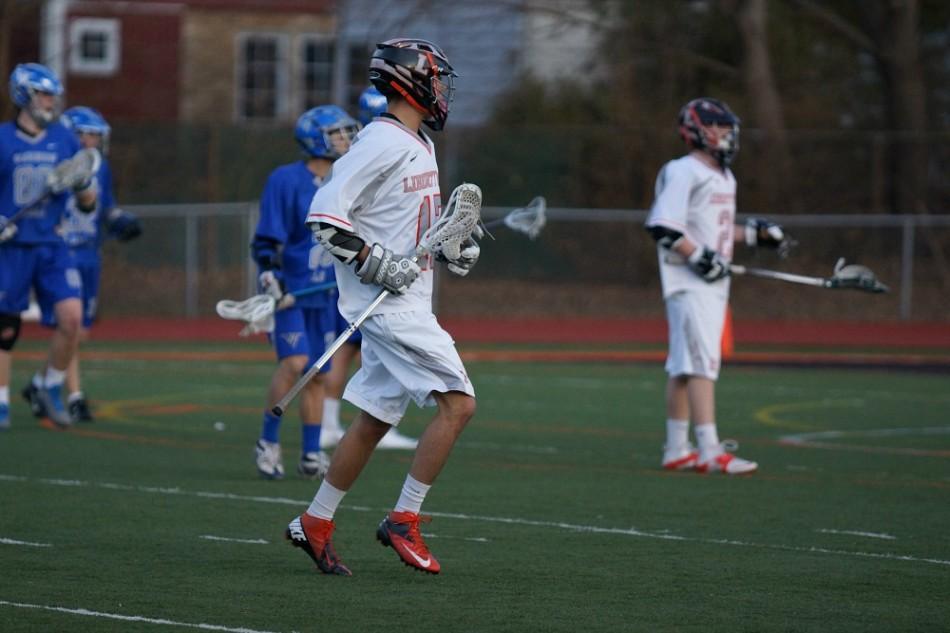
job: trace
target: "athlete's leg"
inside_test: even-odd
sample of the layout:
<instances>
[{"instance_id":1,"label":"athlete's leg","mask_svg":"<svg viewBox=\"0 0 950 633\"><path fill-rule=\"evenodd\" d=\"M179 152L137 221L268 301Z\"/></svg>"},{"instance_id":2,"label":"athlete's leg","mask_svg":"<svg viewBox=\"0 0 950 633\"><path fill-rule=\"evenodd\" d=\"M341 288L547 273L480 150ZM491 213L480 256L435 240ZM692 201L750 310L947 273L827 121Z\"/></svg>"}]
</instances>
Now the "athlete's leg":
<instances>
[{"instance_id":1,"label":"athlete's leg","mask_svg":"<svg viewBox=\"0 0 950 633\"><path fill-rule=\"evenodd\" d=\"M476 401L473 397L461 392L450 391L445 393L432 392L438 406L438 412L421 436L410 470L410 475L419 482L431 485L443 468L458 437L474 414L476 409Z\"/></svg>"}]
</instances>

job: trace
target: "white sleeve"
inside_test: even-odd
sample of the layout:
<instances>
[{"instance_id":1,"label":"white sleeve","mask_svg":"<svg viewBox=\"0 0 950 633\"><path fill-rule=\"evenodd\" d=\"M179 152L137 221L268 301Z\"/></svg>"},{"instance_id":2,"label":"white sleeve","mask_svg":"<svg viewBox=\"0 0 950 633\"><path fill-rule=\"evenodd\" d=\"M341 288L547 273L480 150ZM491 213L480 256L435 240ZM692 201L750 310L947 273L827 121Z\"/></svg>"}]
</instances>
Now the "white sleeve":
<instances>
[{"instance_id":1,"label":"white sleeve","mask_svg":"<svg viewBox=\"0 0 950 633\"><path fill-rule=\"evenodd\" d=\"M685 161L671 161L664 166L657 177L655 199L646 223L647 227L658 225L673 229L682 233L686 232L687 228L689 201L693 180L691 171Z\"/></svg>"},{"instance_id":2,"label":"white sleeve","mask_svg":"<svg viewBox=\"0 0 950 633\"><path fill-rule=\"evenodd\" d=\"M310 224L320 222L327 223L347 231L354 232L354 217L364 208L371 205L380 186L392 172L407 157L398 148L361 139L354 143L348 152L334 163L326 181L320 186L311 202L306 222Z\"/></svg>"}]
</instances>

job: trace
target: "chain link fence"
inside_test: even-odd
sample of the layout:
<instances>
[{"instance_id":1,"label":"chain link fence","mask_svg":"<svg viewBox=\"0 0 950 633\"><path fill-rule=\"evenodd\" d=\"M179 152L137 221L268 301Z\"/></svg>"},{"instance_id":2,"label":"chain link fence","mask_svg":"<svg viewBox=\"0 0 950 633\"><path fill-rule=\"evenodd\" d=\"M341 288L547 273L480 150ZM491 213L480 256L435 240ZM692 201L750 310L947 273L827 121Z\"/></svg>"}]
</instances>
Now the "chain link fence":
<instances>
[{"instance_id":1,"label":"chain link fence","mask_svg":"<svg viewBox=\"0 0 950 633\"><path fill-rule=\"evenodd\" d=\"M646 211L554 208L548 210L548 225L534 242L504 227L493 230L495 240L485 238L479 265L464 279L441 273L438 283L437 310L442 316L499 318L541 316L566 317L659 318L663 316L655 247L643 228ZM950 321L950 215L772 215L799 243L787 260L779 260L773 253L737 247L736 262L815 276L829 276L838 257L870 267L892 292L883 296L844 290L830 291L770 280L734 278L731 303L739 318L881 321L885 320ZM101 316L200 317L214 315L214 304L221 298L241 299L254 294L256 271L249 258L249 244L258 216L255 202L212 204L138 205L125 207L142 218L145 235L131 244L109 242L104 246ZM502 217L509 209L488 206L483 213L486 219Z\"/></svg>"}]
</instances>

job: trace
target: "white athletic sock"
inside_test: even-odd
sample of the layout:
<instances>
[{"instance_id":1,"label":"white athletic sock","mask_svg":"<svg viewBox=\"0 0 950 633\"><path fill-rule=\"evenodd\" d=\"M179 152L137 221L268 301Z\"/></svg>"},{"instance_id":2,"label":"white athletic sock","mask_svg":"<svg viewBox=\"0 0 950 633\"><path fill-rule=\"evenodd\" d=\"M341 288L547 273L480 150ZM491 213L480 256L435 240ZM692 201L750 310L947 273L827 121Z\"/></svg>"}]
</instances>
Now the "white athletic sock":
<instances>
[{"instance_id":1,"label":"white athletic sock","mask_svg":"<svg viewBox=\"0 0 950 633\"><path fill-rule=\"evenodd\" d=\"M307 511L310 515L328 520L332 520L334 515L346 492L335 488L324 479Z\"/></svg>"},{"instance_id":2,"label":"white athletic sock","mask_svg":"<svg viewBox=\"0 0 950 633\"><path fill-rule=\"evenodd\" d=\"M418 514L422 504L431 486L422 483L414 479L411 475L407 475L399 498L393 510L401 513L406 511Z\"/></svg>"},{"instance_id":3,"label":"white athletic sock","mask_svg":"<svg viewBox=\"0 0 950 633\"><path fill-rule=\"evenodd\" d=\"M341 425L339 415L340 413L341 403L339 399L331 398L328 397L324 399L322 423L324 429L339 429Z\"/></svg>"},{"instance_id":4,"label":"white athletic sock","mask_svg":"<svg viewBox=\"0 0 950 633\"><path fill-rule=\"evenodd\" d=\"M49 365L46 370L44 378L44 386L50 387L60 385L64 382L65 376L65 371L58 370Z\"/></svg>"},{"instance_id":5,"label":"white athletic sock","mask_svg":"<svg viewBox=\"0 0 950 633\"><path fill-rule=\"evenodd\" d=\"M722 452L716 425L715 423L698 423L694 425L694 431L700 452L700 459L703 460L716 455Z\"/></svg>"},{"instance_id":6,"label":"white athletic sock","mask_svg":"<svg viewBox=\"0 0 950 633\"><path fill-rule=\"evenodd\" d=\"M69 394L67 402L70 404L77 401L83 399L83 392L77 391Z\"/></svg>"},{"instance_id":7,"label":"white athletic sock","mask_svg":"<svg viewBox=\"0 0 950 633\"><path fill-rule=\"evenodd\" d=\"M0 404L9 404L9 386L2 386L0 389Z\"/></svg>"},{"instance_id":8,"label":"white athletic sock","mask_svg":"<svg viewBox=\"0 0 950 633\"><path fill-rule=\"evenodd\" d=\"M666 424L666 443L665 447L668 449L673 449L687 446L689 441L688 433L689 429L689 420L667 419Z\"/></svg>"}]
</instances>

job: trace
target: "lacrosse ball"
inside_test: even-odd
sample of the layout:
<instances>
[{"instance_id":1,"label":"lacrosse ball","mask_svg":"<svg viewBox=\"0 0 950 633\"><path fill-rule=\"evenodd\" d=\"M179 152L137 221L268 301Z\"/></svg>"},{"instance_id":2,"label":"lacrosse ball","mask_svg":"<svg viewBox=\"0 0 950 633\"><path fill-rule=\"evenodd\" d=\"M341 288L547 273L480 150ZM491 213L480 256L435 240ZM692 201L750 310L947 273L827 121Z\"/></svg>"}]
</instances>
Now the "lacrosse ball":
<instances>
[{"instance_id":1,"label":"lacrosse ball","mask_svg":"<svg viewBox=\"0 0 950 633\"><path fill-rule=\"evenodd\" d=\"M216 421L213 425L214 430L219 431L223 431L227 428L226 427L225 423L221 421Z\"/></svg>"}]
</instances>

